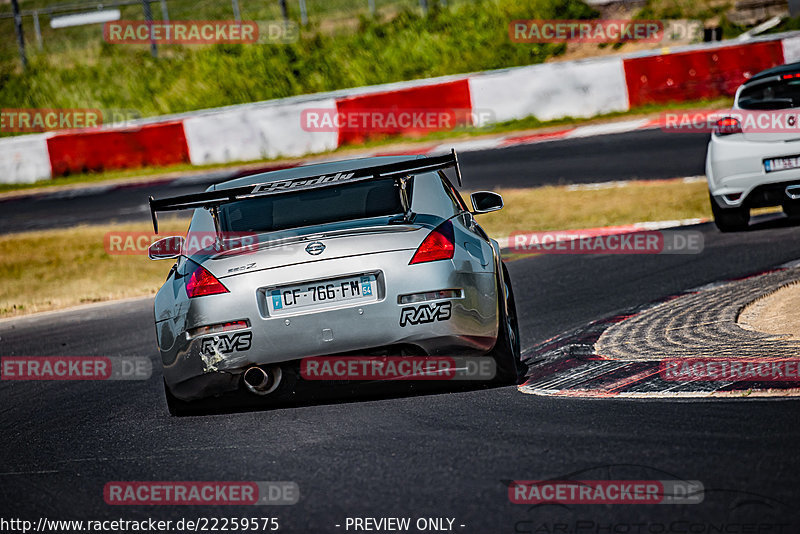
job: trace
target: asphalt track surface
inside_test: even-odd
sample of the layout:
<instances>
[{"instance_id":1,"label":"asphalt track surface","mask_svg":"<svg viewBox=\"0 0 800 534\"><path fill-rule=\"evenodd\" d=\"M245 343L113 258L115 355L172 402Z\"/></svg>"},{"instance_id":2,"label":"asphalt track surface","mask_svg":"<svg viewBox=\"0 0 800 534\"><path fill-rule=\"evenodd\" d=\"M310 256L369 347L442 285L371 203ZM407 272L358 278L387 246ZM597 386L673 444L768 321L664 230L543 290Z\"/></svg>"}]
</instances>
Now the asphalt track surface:
<instances>
[{"instance_id":1,"label":"asphalt track surface","mask_svg":"<svg viewBox=\"0 0 800 534\"><path fill-rule=\"evenodd\" d=\"M704 173L704 161L708 134L669 133L658 130L643 130L635 132L514 146L498 150L467 152L460 155L466 188L473 190L501 187L527 187L573 183L588 183L614 180L655 179L700 175ZM0 233L63 227L82 223L95 224L113 221L124 222L149 220L147 201L149 195L159 198L202 191L217 180L211 171L207 177L201 176L191 181L140 184L114 189L89 188L82 191L63 191L57 194L0 200Z\"/></svg>"},{"instance_id":2,"label":"asphalt track surface","mask_svg":"<svg viewBox=\"0 0 800 534\"><path fill-rule=\"evenodd\" d=\"M344 532L347 517L411 517L453 517L455 532L698 533L799 532L800 401L739 399L702 401L553 398L520 394L513 386L410 394L399 390L318 403L300 400L296 406L245 410L201 417L170 418L166 412L158 370L150 380L133 382L0 382L3 433L0 437L0 517L33 519L171 519L207 517L278 517L283 532ZM744 233L720 234L710 223L693 227L705 235L705 250L698 255L578 256L540 256L509 262L521 324L523 347L529 348L563 332L641 304L714 281L748 275L800 258L800 226L779 217L766 217ZM157 363L150 299L0 322L0 355L58 355L147 356ZM131 480L212 480L297 481L302 496L298 505L279 507L236 507L106 506L102 495L106 482ZM703 503L688 505L525 505L509 503L506 480L580 479L699 480L705 488Z\"/></svg>"}]
</instances>

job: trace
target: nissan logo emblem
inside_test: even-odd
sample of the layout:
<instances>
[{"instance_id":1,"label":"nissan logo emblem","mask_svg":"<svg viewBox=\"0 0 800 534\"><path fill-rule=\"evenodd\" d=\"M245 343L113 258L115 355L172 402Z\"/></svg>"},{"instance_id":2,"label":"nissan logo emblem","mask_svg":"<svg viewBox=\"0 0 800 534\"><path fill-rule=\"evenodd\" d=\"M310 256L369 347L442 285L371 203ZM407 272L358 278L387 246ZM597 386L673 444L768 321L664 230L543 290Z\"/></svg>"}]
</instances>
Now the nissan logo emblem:
<instances>
[{"instance_id":1,"label":"nissan logo emblem","mask_svg":"<svg viewBox=\"0 0 800 534\"><path fill-rule=\"evenodd\" d=\"M322 253L326 248L323 243L316 241L318 242L313 242L307 245L305 249L306 252L311 255L318 255Z\"/></svg>"}]
</instances>

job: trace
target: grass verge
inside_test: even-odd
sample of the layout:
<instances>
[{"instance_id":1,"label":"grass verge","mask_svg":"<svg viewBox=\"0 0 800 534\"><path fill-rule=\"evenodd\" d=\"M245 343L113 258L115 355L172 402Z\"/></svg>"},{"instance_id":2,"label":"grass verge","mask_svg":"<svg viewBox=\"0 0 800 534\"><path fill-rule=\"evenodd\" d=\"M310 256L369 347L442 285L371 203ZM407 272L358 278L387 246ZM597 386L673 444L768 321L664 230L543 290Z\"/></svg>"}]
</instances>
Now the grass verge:
<instances>
[{"instance_id":1,"label":"grass verge","mask_svg":"<svg viewBox=\"0 0 800 534\"><path fill-rule=\"evenodd\" d=\"M0 236L0 317L23 315L89 303L155 294L165 278L171 263L150 261L145 255L109 255L104 247L104 236L109 232L152 231L152 225L145 223L92 226L83 225L67 229L38 231ZM160 222L161 234L185 233L189 220L167 219Z\"/></svg>"},{"instance_id":2,"label":"grass verge","mask_svg":"<svg viewBox=\"0 0 800 534\"><path fill-rule=\"evenodd\" d=\"M6 108L95 108L107 110L133 110L144 117L231 105L346 88L538 63L564 51L564 44L519 44L508 38L508 22L517 19L571 19L596 17L598 13L579 0L476 0L430 9L426 17L415 9L404 9L390 20L362 17L355 28L329 34L309 25L296 42L267 44L159 45L159 58L152 58L147 45L111 44L104 42L99 24L87 29L83 46L59 48L31 54L26 72L20 72L11 38L0 57L0 100ZM196 20L225 18L229 3L214 2L207 10L197 10L188 17Z\"/></svg>"},{"instance_id":3,"label":"grass verge","mask_svg":"<svg viewBox=\"0 0 800 534\"><path fill-rule=\"evenodd\" d=\"M143 255L109 255L104 248L104 237L107 232L148 231L152 229L149 223L80 226L76 228L30 232L0 236L0 317L18 316L82 304L131 297L153 295L163 282L171 264L167 261L153 262ZM529 231L584 228L656 220L710 217L706 184L699 182L664 181L660 182L632 182L626 186L605 189L572 191L563 186L528 189L499 189L507 205L502 211L478 216L480 223L490 235L497 237L505 236L517 231ZM187 220L167 219L160 223L163 235L186 232Z\"/></svg>"},{"instance_id":4,"label":"grass verge","mask_svg":"<svg viewBox=\"0 0 800 534\"><path fill-rule=\"evenodd\" d=\"M668 181L635 181L623 186L592 190L569 190L567 186L551 186L529 189L498 189L503 196L505 206L502 211L478 216L479 223L493 237L507 236L515 232L530 232L548 230L567 230L628 224L645 221L685 219L711 217L707 186L705 182Z\"/></svg>"}]
</instances>

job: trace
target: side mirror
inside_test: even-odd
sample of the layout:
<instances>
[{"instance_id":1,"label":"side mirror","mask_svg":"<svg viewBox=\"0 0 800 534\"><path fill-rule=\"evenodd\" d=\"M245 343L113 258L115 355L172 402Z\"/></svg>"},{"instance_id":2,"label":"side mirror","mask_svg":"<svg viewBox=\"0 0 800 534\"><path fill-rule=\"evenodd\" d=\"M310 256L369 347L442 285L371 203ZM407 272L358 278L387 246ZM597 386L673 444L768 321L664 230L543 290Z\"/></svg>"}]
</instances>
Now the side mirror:
<instances>
[{"instance_id":1,"label":"side mirror","mask_svg":"<svg viewBox=\"0 0 800 534\"><path fill-rule=\"evenodd\" d=\"M493 212L501 209L504 207L502 196L494 192L486 191L479 191L471 194L470 198L473 209L473 213L477 214Z\"/></svg>"},{"instance_id":2,"label":"side mirror","mask_svg":"<svg viewBox=\"0 0 800 534\"><path fill-rule=\"evenodd\" d=\"M151 244L148 250L148 257L152 260L173 259L179 257L183 248L185 241L184 237L180 236L172 236L163 238Z\"/></svg>"}]
</instances>

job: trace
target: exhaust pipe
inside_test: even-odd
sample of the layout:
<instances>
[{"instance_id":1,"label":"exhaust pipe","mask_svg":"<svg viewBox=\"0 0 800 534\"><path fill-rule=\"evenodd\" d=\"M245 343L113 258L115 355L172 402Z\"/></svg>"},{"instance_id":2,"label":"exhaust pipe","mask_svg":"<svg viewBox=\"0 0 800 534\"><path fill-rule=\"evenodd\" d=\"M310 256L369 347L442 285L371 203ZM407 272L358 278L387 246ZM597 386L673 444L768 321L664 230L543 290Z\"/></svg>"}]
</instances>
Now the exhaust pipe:
<instances>
[{"instance_id":1,"label":"exhaust pipe","mask_svg":"<svg viewBox=\"0 0 800 534\"><path fill-rule=\"evenodd\" d=\"M256 366L252 366L245 370L243 374L243 381L247 389L254 394L262 396L267 395L275 391L280 383L282 376L282 372L280 366L273 366L266 369Z\"/></svg>"},{"instance_id":2,"label":"exhaust pipe","mask_svg":"<svg viewBox=\"0 0 800 534\"><path fill-rule=\"evenodd\" d=\"M795 200L800 199L800 185L790 185L785 188L785 193L790 199Z\"/></svg>"}]
</instances>

